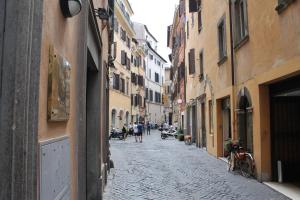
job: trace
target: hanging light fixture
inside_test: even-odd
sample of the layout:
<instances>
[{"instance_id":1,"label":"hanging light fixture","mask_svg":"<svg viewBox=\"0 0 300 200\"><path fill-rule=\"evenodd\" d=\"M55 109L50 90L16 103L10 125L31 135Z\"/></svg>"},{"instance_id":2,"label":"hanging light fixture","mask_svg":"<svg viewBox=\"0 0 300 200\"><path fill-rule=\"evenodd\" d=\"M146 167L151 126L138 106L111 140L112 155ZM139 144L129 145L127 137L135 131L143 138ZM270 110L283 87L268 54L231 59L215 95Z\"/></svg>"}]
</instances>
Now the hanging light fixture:
<instances>
[{"instance_id":1,"label":"hanging light fixture","mask_svg":"<svg viewBox=\"0 0 300 200\"><path fill-rule=\"evenodd\" d=\"M66 18L68 17L72 17L80 13L80 12L82 8L82 4L81 0L60 0L60 5L62 12L62 13Z\"/></svg>"}]
</instances>

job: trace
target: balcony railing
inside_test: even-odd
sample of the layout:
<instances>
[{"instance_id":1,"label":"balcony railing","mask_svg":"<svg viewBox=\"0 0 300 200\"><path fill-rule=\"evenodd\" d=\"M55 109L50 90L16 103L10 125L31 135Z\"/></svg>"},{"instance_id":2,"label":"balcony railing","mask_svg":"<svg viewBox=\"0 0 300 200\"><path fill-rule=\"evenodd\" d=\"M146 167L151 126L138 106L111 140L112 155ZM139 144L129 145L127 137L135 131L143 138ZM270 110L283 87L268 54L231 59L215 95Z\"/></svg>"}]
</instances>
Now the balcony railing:
<instances>
[{"instance_id":1,"label":"balcony railing","mask_svg":"<svg viewBox=\"0 0 300 200\"><path fill-rule=\"evenodd\" d=\"M133 30L134 28L134 27L133 23L130 18L129 14L126 12L124 4L119 0L116 0L117 3L124 16L131 27Z\"/></svg>"}]
</instances>

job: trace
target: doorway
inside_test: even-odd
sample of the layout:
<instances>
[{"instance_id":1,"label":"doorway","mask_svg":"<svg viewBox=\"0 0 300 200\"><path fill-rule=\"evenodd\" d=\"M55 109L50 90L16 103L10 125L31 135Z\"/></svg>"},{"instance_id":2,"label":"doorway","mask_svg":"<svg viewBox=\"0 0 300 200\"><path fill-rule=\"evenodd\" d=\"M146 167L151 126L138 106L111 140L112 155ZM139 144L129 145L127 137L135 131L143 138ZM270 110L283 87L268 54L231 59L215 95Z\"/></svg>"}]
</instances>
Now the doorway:
<instances>
[{"instance_id":1,"label":"doorway","mask_svg":"<svg viewBox=\"0 0 300 200\"><path fill-rule=\"evenodd\" d=\"M207 146L206 131L206 124L205 109L205 104L203 101L201 104L201 146L202 148L206 148Z\"/></svg>"},{"instance_id":2,"label":"doorway","mask_svg":"<svg viewBox=\"0 0 300 200\"><path fill-rule=\"evenodd\" d=\"M247 88L244 88L240 90L238 97L237 121L237 127L239 138L239 143L247 152L252 153L253 153L253 124L252 111L253 111L251 99L250 94Z\"/></svg>"},{"instance_id":3,"label":"doorway","mask_svg":"<svg viewBox=\"0 0 300 200\"><path fill-rule=\"evenodd\" d=\"M192 133L192 142L194 143L198 140L196 132L197 132L197 122L196 124L197 120L196 107L196 105L193 105L191 110L191 114L192 120L191 118L192 125L191 129Z\"/></svg>"},{"instance_id":4,"label":"doorway","mask_svg":"<svg viewBox=\"0 0 300 200\"><path fill-rule=\"evenodd\" d=\"M222 106L222 146L223 152L222 150L223 157L227 157L229 153L229 152L226 151L224 144L229 140L231 140L232 137L231 132L231 112L230 103L230 99L229 97L221 100L223 101L221 102Z\"/></svg>"},{"instance_id":5,"label":"doorway","mask_svg":"<svg viewBox=\"0 0 300 200\"><path fill-rule=\"evenodd\" d=\"M299 168L300 164L300 117L300 76L299 76L274 84L270 86L270 103L271 125L271 155L272 173L272 177L273 181L277 181L280 179L284 182L300 182L300 172ZM278 175L281 174L282 176Z\"/></svg>"},{"instance_id":6,"label":"doorway","mask_svg":"<svg viewBox=\"0 0 300 200\"><path fill-rule=\"evenodd\" d=\"M91 55L88 49L87 66L87 73L86 96L86 191L86 199L89 200L96 199L100 199L101 195L101 190L102 186L100 176L101 178L101 155L100 118L100 93L101 89L100 84L100 76L96 66Z\"/></svg>"}]
</instances>

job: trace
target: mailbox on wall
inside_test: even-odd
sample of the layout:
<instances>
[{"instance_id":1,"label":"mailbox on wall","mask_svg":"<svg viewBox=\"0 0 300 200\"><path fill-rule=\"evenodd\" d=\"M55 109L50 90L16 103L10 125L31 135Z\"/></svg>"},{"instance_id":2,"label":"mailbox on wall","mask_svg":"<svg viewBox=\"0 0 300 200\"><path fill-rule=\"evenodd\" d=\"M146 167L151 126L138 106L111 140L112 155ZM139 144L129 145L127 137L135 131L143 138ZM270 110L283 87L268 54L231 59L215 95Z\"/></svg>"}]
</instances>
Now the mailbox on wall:
<instances>
[{"instance_id":1,"label":"mailbox on wall","mask_svg":"<svg viewBox=\"0 0 300 200\"><path fill-rule=\"evenodd\" d=\"M71 67L69 62L65 58L61 56L55 51L52 45L49 50L49 57L48 80L48 109L47 113L49 121L66 121L69 119L70 101L70 77Z\"/></svg>"}]
</instances>

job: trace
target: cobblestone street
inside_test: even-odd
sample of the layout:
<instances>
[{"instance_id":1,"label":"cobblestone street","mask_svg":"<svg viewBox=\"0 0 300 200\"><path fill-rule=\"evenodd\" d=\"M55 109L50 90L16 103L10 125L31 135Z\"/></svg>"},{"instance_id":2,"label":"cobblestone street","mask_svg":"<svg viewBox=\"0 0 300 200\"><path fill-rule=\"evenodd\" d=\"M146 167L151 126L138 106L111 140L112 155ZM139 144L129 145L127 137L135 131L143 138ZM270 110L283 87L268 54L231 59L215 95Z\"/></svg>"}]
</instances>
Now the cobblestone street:
<instances>
[{"instance_id":1,"label":"cobblestone street","mask_svg":"<svg viewBox=\"0 0 300 200\"><path fill-rule=\"evenodd\" d=\"M188 146L183 143L173 139L161 140L159 131L152 131L151 136L143 136L143 143L136 143L133 137L129 137L126 141L114 140L110 140L112 157L115 167L111 172L108 179L108 184L105 191L104 200L134 200L147 199L160 200L211 199L215 200L222 199L227 200L231 199L260 200L275 199L273 200L289 199L253 179L247 179L237 174L230 173L226 171L226 163L207 154L207 152L193 146Z\"/></svg>"}]
</instances>

